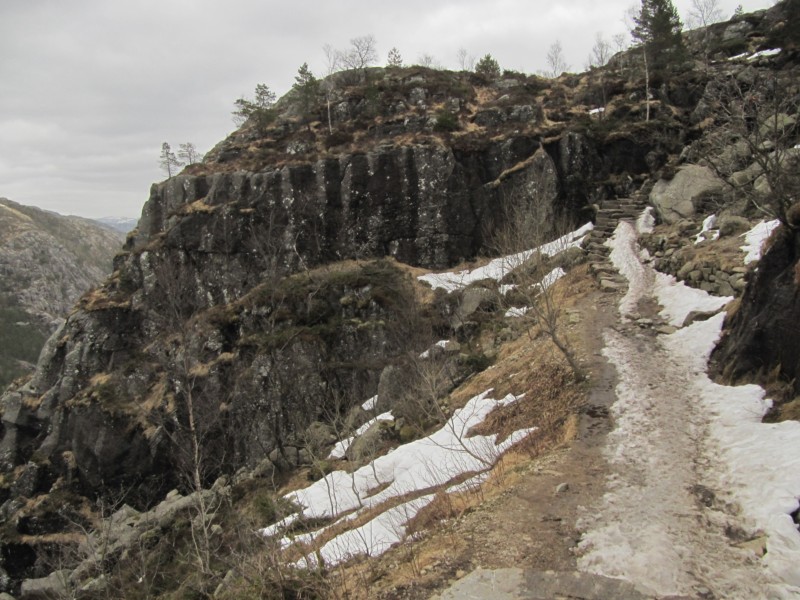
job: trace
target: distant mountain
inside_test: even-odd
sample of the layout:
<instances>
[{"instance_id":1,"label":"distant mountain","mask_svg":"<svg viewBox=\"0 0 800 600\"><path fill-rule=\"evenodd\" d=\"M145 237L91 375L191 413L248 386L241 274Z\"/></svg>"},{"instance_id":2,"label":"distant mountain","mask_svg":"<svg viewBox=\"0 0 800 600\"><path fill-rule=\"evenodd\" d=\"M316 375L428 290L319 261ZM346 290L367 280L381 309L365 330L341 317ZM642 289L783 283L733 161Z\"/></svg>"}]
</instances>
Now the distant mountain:
<instances>
[{"instance_id":1,"label":"distant mountain","mask_svg":"<svg viewBox=\"0 0 800 600\"><path fill-rule=\"evenodd\" d=\"M139 219L128 217L102 217L94 220L115 230L126 234L136 228Z\"/></svg>"},{"instance_id":2,"label":"distant mountain","mask_svg":"<svg viewBox=\"0 0 800 600\"><path fill-rule=\"evenodd\" d=\"M80 295L111 273L113 256L121 249L124 235L89 219L62 215L19 204L0 197L0 390L12 380L33 367L43 344Z\"/></svg>"}]
</instances>

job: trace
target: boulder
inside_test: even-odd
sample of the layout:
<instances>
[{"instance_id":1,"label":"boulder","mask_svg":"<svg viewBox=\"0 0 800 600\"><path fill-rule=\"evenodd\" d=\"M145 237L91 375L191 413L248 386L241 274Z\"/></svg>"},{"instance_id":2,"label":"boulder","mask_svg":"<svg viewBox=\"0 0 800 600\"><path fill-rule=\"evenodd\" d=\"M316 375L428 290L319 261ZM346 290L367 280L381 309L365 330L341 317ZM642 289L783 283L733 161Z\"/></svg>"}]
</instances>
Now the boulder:
<instances>
[{"instance_id":1,"label":"boulder","mask_svg":"<svg viewBox=\"0 0 800 600\"><path fill-rule=\"evenodd\" d=\"M353 462L368 461L378 455L378 450L381 446L386 436L387 428L385 423L381 422L377 422L372 425L363 433L354 440L347 450L345 454L348 460Z\"/></svg>"},{"instance_id":2,"label":"boulder","mask_svg":"<svg viewBox=\"0 0 800 600\"><path fill-rule=\"evenodd\" d=\"M403 397L408 387L409 377L408 369L393 365L388 365L381 372L378 385L378 400L375 407L375 411L379 414L390 410L394 407L395 403Z\"/></svg>"},{"instance_id":3,"label":"boulder","mask_svg":"<svg viewBox=\"0 0 800 600\"><path fill-rule=\"evenodd\" d=\"M725 183L716 176L710 168L697 165L687 165L680 168L671 180L662 179L656 183L650 195L650 201L656 209L662 221L672 224L683 218L689 218L694 216L697 202L711 194L722 194L725 190Z\"/></svg>"},{"instance_id":4,"label":"boulder","mask_svg":"<svg viewBox=\"0 0 800 600\"><path fill-rule=\"evenodd\" d=\"M58 600L70 597L69 590L69 581L70 571L66 570L55 571L46 577L35 579L29 579L22 582L20 596L20 600Z\"/></svg>"},{"instance_id":5,"label":"boulder","mask_svg":"<svg viewBox=\"0 0 800 600\"><path fill-rule=\"evenodd\" d=\"M454 316L452 325L456 328L482 307L491 306L497 303L497 292L490 289L478 287L471 287L464 291L459 305Z\"/></svg>"},{"instance_id":6,"label":"boulder","mask_svg":"<svg viewBox=\"0 0 800 600\"><path fill-rule=\"evenodd\" d=\"M726 215L720 217L718 221L719 231L721 237L725 237L735 235L747 231L750 227L748 220L742 217L733 215Z\"/></svg>"}]
</instances>

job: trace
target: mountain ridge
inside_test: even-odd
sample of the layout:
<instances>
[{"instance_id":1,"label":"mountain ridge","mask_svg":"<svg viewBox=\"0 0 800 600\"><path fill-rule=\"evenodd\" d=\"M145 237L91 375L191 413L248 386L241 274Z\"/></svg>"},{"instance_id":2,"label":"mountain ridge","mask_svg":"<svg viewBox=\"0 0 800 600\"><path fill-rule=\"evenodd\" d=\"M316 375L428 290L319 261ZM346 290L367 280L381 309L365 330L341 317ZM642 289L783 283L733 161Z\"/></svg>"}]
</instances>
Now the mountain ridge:
<instances>
[{"instance_id":1,"label":"mountain ridge","mask_svg":"<svg viewBox=\"0 0 800 600\"><path fill-rule=\"evenodd\" d=\"M3 376L0 381L2 387L26 370L30 371L39 353L33 348L40 346L72 308L78 297L91 286L99 283L110 272L113 255L120 249L123 238L120 234L111 232L90 220L79 217L67 217L33 207L25 206L0 197L0 271L3 275L0 290L4 310L8 311L6 322L8 340L3 345ZM20 336L34 336L38 341L30 347L30 340L21 341ZM19 357L15 354L14 344L27 347ZM29 330L26 335L20 328L19 323L28 323ZM21 359L28 365L15 362Z\"/></svg>"}]
</instances>

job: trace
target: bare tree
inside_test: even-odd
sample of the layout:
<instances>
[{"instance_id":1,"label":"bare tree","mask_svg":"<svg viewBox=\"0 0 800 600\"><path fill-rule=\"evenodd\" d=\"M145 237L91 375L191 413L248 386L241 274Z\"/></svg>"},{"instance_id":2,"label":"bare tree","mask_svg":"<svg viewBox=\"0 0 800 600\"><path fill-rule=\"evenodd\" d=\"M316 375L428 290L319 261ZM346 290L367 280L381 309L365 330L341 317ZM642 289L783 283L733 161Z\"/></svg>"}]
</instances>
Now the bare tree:
<instances>
[{"instance_id":1,"label":"bare tree","mask_svg":"<svg viewBox=\"0 0 800 600\"><path fill-rule=\"evenodd\" d=\"M459 67L462 71L472 71L475 69L476 59L474 55L469 54L465 47L464 49L463 47L458 49L456 57L457 57L457 63Z\"/></svg>"},{"instance_id":2,"label":"bare tree","mask_svg":"<svg viewBox=\"0 0 800 600\"><path fill-rule=\"evenodd\" d=\"M800 87L790 78L780 79L780 74L774 73L766 76L760 75L749 85L732 76L712 82L707 88L704 99L715 122L713 128L696 146L700 161L711 167L723 181L727 183L737 195L744 198L763 215L778 219L789 228L797 229L799 224L789 211L800 199L800 150L796 146L798 132L795 117L800 109Z\"/></svg>"},{"instance_id":3,"label":"bare tree","mask_svg":"<svg viewBox=\"0 0 800 600\"><path fill-rule=\"evenodd\" d=\"M589 62L592 67L597 68L604 67L608 62L611 56L611 45L603 36L601 32L597 32L595 38L595 43L593 47Z\"/></svg>"},{"instance_id":4,"label":"bare tree","mask_svg":"<svg viewBox=\"0 0 800 600\"><path fill-rule=\"evenodd\" d=\"M611 46L605 39L600 32L597 32L594 45L589 60L589 68L594 71L597 71L596 75L602 98L602 108L604 109L607 103L607 96L605 82L605 67L610 59L611 53Z\"/></svg>"},{"instance_id":5,"label":"bare tree","mask_svg":"<svg viewBox=\"0 0 800 600\"><path fill-rule=\"evenodd\" d=\"M180 144L177 156L186 164L194 164L203 161L203 154L198 151L192 142L188 142Z\"/></svg>"},{"instance_id":6,"label":"bare tree","mask_svg":"<svg viewBox=\"0 0 800 600\"><path fill-rule=\"evenodd\" d=\"M341 67L339 53L331 45L327 44L323 47L326 59L325 76L322 83L322 87L325 94L329 132L332 133L332 103L337 88L335 74Z\"/></svg>"},{"instance_id":7,"label":"bare tree","mask_svg":"<svg viewBox=\"0 0 800 600\"><path fill-rule=\"evenodd\" d=\"M693 29L699 27L706 27L723 19L723 15L718 0L691 0L691 6L688 13L686 22L689 28Z\"/></svg>"},{"instance_id":8,"label":"bare tree","mask_svg":"<svg viewBox=\"0 0 800 600\"><path fill-rule=\"evenodd\" d=\"M687 24L690 29L703 28L702 35L702 45L704 62L707 69L709 64L710 42L710 34L708 28L710 25L719 21L724 17L719 6L719 0L691 0L691 7L688 13L687 20Z\"/></svg>"},{"instance_id":9,"label":"bare tree","mask_svg":"<svg viewBox=\"0 0 800 600\"><path fill-rule=\"evenodd\" d=\"M627 35L624 33L616 33L612 38L614 44L614 48L616 53L622 52L626 48L627 44Z\"/></svg>"},{"instance_id":10,"label":"bare tree","mask_svg":"<svg viewBox=\"0 0 800 600\"><path fill-rule=\"evenodd\" d=\"M547 69L545 72L546 77L555 78L565 72L571 67L566 62L563 52L563 48L560 40L556 40L549 48L546 57Z\"/></svg>"},{"instance_id":11,"label":"bare tree","mask_svg":"<svg viewBox=\"0 0 800 600\"><path fill-rule=\"evenodd\" d=\"M524 306L512 312L519 318L530 335L534 335L535 328L547 336L567 361L577 381L583 379L583 372L573 348L564 332L561 297L555 282L564 272L548 258L568 250L571 244L570 227L566 220L555 216L552 212L552 202L557 194L555 170L555 165L543 150L539 150L529 166L526 184L515 187L504 200L500 226L494 232L492 245L495 251L507 258L506 271L511 273L513 292L502 297L510 306L511 298Z\"/></svg>"},{"instance_id":12,"label":"bare tree","mask_svg":"<svg viewBox=\"0 0 800 600\"><path fill-rule=\"evenodd\" d=\"M147 255L147 268L153 275L148 293L158 295L158 309L150 313L153 324L162 334L157 350L164 365L165 388L161 407L146 417L170 440L177 474L185 488L193 497L191 527L192 561L203 575L213 575L212 561L218 549L213 530L220 505L216 496L206 490L207 485L218 473L226 458L226 420L224 408L229 398L222 384L226 362L222 358L205 362L197 344L198 322L192 315L202 306L196 295L196 285L186 264L188 257L183 253L152 253Z\"/></svg>"},{"instance_id":13,"label":"bare tree","mask_svg":"<svg viewBox=\"0 0 800 600\"><path fill-rule=\"evenodd\" d=\"M435 58L431 55L427 53L422 53L418 58L416 64L423 67L435 69L440 68Z\"/></svg>"},{"instance_id":14,"label":"bare tree","mask_svg":"<svg viewBox=\"0 0 800 600\"><path fill-rule=\"evenodd\" d=\"M375 37L371 34L354 38L350 40L350 47L346 50L340 52L339 61L344 68L350 70L362 71L378 61L377 44Z\"/></svg>"}]
</instances>

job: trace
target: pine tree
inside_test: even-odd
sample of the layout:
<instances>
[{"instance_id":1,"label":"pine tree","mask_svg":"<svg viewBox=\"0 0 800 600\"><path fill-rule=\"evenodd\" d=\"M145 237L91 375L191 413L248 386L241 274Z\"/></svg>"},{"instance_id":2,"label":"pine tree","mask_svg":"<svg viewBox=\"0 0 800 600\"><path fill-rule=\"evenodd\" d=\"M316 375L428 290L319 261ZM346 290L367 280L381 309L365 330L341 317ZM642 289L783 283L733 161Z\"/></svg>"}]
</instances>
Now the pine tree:
<instances>
[{"instance_id":1,"label":"pine tree","mask_svg":"<svg viewBox=\"0 0 800 600\"><path fill-rule=\"evenodd\" d=\"M498 61L493 58L491 54L488 54L479 60L475 68L475 73L489 79L494 79L500 76L500 67Z\"/></svg>"},{"instance_id":2,"label":"pine tree","mask_svg":"<svg viewBox=\"0 0 800 600\"><path fill-rule=\"evenodd\" d=\"M306 121L307 126L310 132L310 125L320 89L320 83L310 70L307 63L303 63L298 70L293 87L294 92L298 101L301 113L301 118Z\"/></svg>"},{"instance_id":3,"label":"pine tree","mask_svg":"<svg viewBox=\"0 0 800 600\"><path fill-rule=\"evenodd\" d=\"M160 157L160 166L170 179L175 171L176 172L179 167L183 165L172 150L170 144L167 142L163 142Z\"/></svg>"},{"instance_id":4,"label":"pine tree","mask_svg":"<svg viewBox=\"0 0 800 600\"><path fill-rule=\"evenodd\" d=\"M669 65L678 63L684 59L685 53L681 35L682 25L677 10L670 0L642 0L640 14L634 18L635 26L632 32L633 39L643 45L649 69L657 71L663 69Z\"/></svg>"},{"instance_id":5,"label":"pine tree","mask_svg":"<svg viewBox=\"0 0 800 600\"><path fill-rule=\"evenodd\" d=\"M402 67L403 63L402 58L399 51L395 46L388 53L387 63L387 67Z\"/></svg>"},{"instance_id":6,"label":"pine tree","mask_svg":"<svg viewBox=\"0 0 800 600\"><path fill-rule=\"evenodd\" d=\"M267 126L274 121L276 115L273 106L276 100L276 95L264 84L257 84L255 91L255 97L252 101L244 98L240 98L235 101L235 109L233 112L234 121L237 125L241 125L252 118L258 131L263 134L266 130Z\"/></svg>"}]
</instances>

